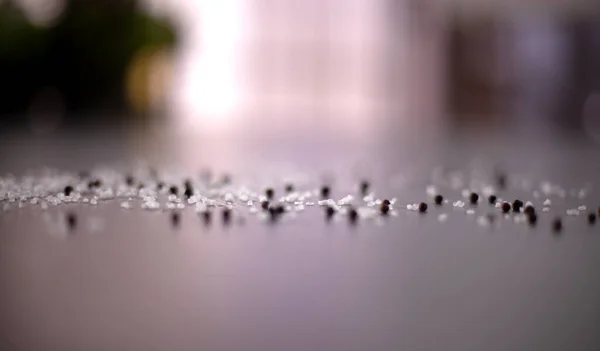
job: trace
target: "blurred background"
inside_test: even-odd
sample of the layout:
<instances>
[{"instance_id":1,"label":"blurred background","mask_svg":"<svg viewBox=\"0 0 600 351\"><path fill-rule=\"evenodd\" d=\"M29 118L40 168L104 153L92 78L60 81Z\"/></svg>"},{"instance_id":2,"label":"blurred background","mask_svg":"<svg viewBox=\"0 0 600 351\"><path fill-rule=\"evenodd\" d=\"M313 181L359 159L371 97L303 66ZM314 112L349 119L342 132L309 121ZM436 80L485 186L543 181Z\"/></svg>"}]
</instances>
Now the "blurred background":
<instances>
[{"instance_id":1,"label":"blurred background","mask_svg":"<svg viewBox=\"0 0 600 351\"><path fill-rule=\"evenodd\" d=\"M327 137L353 139L387 139L396 136L422 136L425 130L457 131L466 129L471 135L505 128L515 134L537 137L546 130L580 134L597 143L600 137L600 7L595 1L577 0L315 0L0 0L0 133L4 138L3 149L8 148L9 141L59 133L72 127L113 129L123 127L137 135L153 135L144 145L152 144L155 136L174 129L170 142L203 137L297 135L320 131Z\"/></svg>"}]
</instances>

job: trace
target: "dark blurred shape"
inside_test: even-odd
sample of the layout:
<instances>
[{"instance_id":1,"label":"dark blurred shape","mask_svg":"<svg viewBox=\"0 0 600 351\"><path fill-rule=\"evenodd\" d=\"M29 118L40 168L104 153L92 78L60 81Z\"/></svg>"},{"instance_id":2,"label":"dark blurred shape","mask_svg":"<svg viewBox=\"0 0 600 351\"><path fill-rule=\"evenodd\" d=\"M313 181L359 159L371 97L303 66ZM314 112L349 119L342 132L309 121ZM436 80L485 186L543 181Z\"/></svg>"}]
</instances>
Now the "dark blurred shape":
<instances>
[{"instance_id":1,"label":"dark blurred shape","mask_svg":"<svg viewBox=\"0 0 600 351\"><path fill-rule=\"evenodd\" d=\"M523 9L519 12L508 14L488 13L476 16L449 16L447 61L448 65L447 96L448 111L456 122L501 120L507 117L517 117L520 121L534 119L541 123L545 121L552 122L564 130L582 128L586 102L600 90L600 21L597 15L571 15L559 13L545 14L541 11L528 13Z\"/></svg>"},{"instance_id":2,"label":"dark blurred shape","mask_svg":"<svg viewBox=\"0 0 600 351\"><path fill-rule=\"evenodd\" d=\"M53 26L43 27L31 22L12 0L0 4L0 101L0 113L2 124L22 123L24 113L32 109L31 113L35 115L59 111L63 113L68 122L82 122L100 114L105 118L130 112L125 83L128 68L135 55L142 50L151 52L175 45L176 33L169 23L151 16L141 11L135 0L108 0L96 1L68 0Z\"/></svg>"}]
</instances>

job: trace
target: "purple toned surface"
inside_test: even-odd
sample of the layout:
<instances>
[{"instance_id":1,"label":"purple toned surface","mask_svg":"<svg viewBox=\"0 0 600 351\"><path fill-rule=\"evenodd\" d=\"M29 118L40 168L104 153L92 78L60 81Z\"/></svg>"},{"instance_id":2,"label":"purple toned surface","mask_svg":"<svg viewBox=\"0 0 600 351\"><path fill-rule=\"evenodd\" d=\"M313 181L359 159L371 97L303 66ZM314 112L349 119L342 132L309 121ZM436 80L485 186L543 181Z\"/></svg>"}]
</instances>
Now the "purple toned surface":
<instances>
[{"instance_id":1,"label":"purple toned surface","mask_svg":"<svg viewBox=\"0 0 600 351\"><path fill-rule=\"evenodd\" d=\"M584 217L565 217L563 235L554 237L550 230L550 214L540 213L537 229L500 218L491 229L478 226L474 218L448 205L441 209L431 206L426 216L404 211L404 204L424 199L432 168L440 165L464 169L475 156L491 164L500 163L511 175L518 174L538 182L547 178L573 188L598 179L598 165L591 162L598 149L585 145L543 143L494 143L495 139L467 140L434 134L401 140L386 134L360 141L342 134L336 138L296 133L294 137L257 135L216 140L158 137L142 143L113 133L111 137L68 137L58 140L5 139L2 146L2 172L20 172L46 164L76 170L101 162L127 161L142 157L159 165L176 165L189 173L204 165L232 172L235 178L276 178L290 171L303 171L316 180L326 170L344 179L334 186L336 198L350 191L352 180L364 175L372 178L377 196L398 197L400 214L380 226L370 221L351 228L346 221L327 224L320 209L309 208L295 219L271 227L248 215L244 224L224 228L218 220L208 229L190 208L183 213L180 229L172 228L167 214L121 209L118 202L89 206L49 208L51 217L70 209L79 215L77 230L63 238L52 236L40 210L29 207L0 213L0 340L1 350L493 350L596 350L600 340L600 226L588 227ZM584 203L589 206L600 203L597 190L584 200L554 201L553 212ZM407 184L393 187L388 179L397 172L406 176ZM90 219L101 218L103 229L91 231ZM524 192L509 190L501 196L527 198ZM479 205L477 214L493 212L486 203ZM440 224L436 216L447 212L449 220ZM446 192L448 200L459 199L458 193Z\"/></svg>"}]
</instances>

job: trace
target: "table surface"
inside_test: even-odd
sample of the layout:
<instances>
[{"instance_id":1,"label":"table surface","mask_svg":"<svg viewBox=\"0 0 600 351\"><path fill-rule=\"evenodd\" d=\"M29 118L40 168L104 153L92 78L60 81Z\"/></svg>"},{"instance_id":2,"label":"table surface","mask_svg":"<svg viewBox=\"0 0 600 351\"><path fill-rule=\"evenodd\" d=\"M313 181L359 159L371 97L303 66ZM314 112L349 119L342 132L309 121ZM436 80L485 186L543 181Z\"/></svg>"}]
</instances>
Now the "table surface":
<instances>
[{"instance_id":1,"label":"table surface","mask_svg":"<svg viewBox=\"0 0 600 351\"><path fill-rule=\"evenodd\" d=\"M316 188L326 173L332 182L335 200L353 192L353 187L361 177L371 178L376 197L397 198L396 215L382 220L363 220L353 227L343 217L328 224L319 206L308 207L296 216L271 225L244 210L234 211L234 222L228 227L217 221L206 227L190 207L183 210L180 227L173 228L166 213L121 208L116 200L95 205L67 204L43 210L32 205L0 212L0 349L5 350L547 350L598 350L600 339L600 225L588 226L585 216L565 216L565 210L583 205L595 210L600 204L600 194L592 188L599 179L598 146L580 141L483 135L474 138L436 133L403 134L401 138L380 131L379 136L322 131L211 138L157 133L148 138L127 132L74 133L43 137L8 136L0 143L0 172L21 174L45 165L74 171L101 163L113 163L125 169L141 158L161 169L188 175L206 165L218 172L229 171L237 184L281 186L283 177L291 177L307 190ZM509 187L498 196L532 201L539 211L546 196L534 197L533 192L546 180L562 186L568 195L554 198L549 212L540 212L536 228L514 221L486 203L479 203L471 216L451 203L462 198L461 191L443 182L447 174L462 174L468 188L470 180L490 180L491 170L502 168L510 178ZM425 188L432 183L451 201L441 207L430 206L427 215L406 210L405 204L428 200ZM78 228L66 235L54 231L69 210L78 215ZM564 231L554 235L549 222L558 214L564 219ZM478 220L491 212L497 216L493 224L484 227ZM586 197L571 196L570 189L588 188ZM443 222L437 217L444 212L449 217Z\"/></svg>"}]
</instances>

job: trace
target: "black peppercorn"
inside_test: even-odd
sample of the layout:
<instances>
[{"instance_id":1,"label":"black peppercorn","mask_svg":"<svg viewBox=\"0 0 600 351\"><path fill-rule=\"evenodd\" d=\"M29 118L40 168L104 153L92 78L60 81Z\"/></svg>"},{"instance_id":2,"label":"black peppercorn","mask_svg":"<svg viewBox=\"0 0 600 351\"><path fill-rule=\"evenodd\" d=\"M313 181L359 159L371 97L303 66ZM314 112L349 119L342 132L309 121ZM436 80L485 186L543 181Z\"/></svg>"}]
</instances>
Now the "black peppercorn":
<instances>
[{"instance_id":1,"label":"black peppercorn","mask_svg":"<svg viewBox=\"0 0 600 351\"><path fill-rule=\"evenodd\" d=\"M95 188L100 187L102 183L101 180L97 179L96 179L89 182L88 183L88 188L91 189Z\"/></svg>"},{"instance_id":2,"label":"black peppercorn","mask_svg":"<svg viewBox=\"0 0 600 351\"><path fill-rule=\"evenodd\" d=\"M382 205L390 206L391 204L390 200L386 199L385 199L381 202L381 206Z\"/></svg>"},{"instance_id":3,"label":"black peppercorn","mask_svg":"<svg viewBox=\"0 0 600 351\"><path fill-rule=\"evenodd\" d=\"M184 188L187 189L193 189L193 185L191 180L190 179L186 179L184 182Z\"/></svg>"},{"instance_id":4,"label":"black peppercorn","mask_svg":"<svg viewBox=\"0 0 600 351\"><path fill-rule=\"evenodd\" d=\"M77 218L75 214L73 213L68 213L66 217L66 220L68 228L71 231L75 229L77 224Z\"/></svg>"},{"instance_id":5,"label":"black peppercorn","mask_svg":"<svg viewBox=\"0 0 600 351\"><path fill-rule=\"evenodd\" d=\"M360 183L360 191L362 195L366 195L369 190L370 185L368 181L364 180Z\"/></svg>"},{"instance_id":6,"label":"black peppercorn","mask_svg":"<svg viewBox=\"0 0 600 351\"><path fill-rule=\"evenodd\" d=\"M473 192L473 193L470 194L469 199L471 204L477 204L478 200L479 200L479 196L478 194Z\"/></svg>"},{"instance_id":7,"label":"black peppercorn","mask_svg":"<svg viewBox=\"0 0 600 351\"><path fill-rule=\"evenodd\" d=\"M511 204L507 202L503 202L501 206L501 209L503 213L508 213L511 209Z\"/></svg>"},{"instance_id":8,"label":"black peppercorn","mask_svg":"<svg viewBox=\"0 0 600 351\"><path fill-rule=\"evenodd\" d=\"M265 201L267 200L261 202L261 208L264 210L268 210L269 208L269 201Z\"/></svg>"},{"instance_id":9,"label":"black peppercorn","mask_svg":"<svg viewBox=\"0 0 600 351\"><path fill-rule=\"evenodd\" d=\"M177 195L178 193L178 188L175 186L171 186L169 189L169 193L173 195Z\"/></svg>"},{"instance_id":10,"label":"black peppercorn","mask_svg":"<svg viewBox=\"0 0 600 351\"><path fill-rule=\"evenodd\" d=\"M284 207L282 205L279 205L275 206L269 207L268 212L269 210L270 220L273 222L279 219L280 217L285 211Z\"/></svg>"},{"instance_id":11,"label":"black peppercorn","mask_svg":"<svg viewBox=\"0 0 600 351\"><path fill-rule=\"evenodd\" d=\"M331 220L333 217L335 213L335 209L331 206L327 206L325 210L326 218L327 220Z\"/></svg>"},{"instance_id":12,"label":"black peppercorn","mask_svg":"<svg viewBox=\"0 0 600 351\"><path fill-rule=\"evenodd\" d=\"M562 227L562 222L560 218L555 218L552 222L552 229L557 233L561 231L563 226Z\"/></svg>"},{"instance_id":13,"label":"black peppercorn","mask_svg":"<svg viewBox=\"0 0 600 351\"><path fill-rule=\"evenodd\" d=\"M294 191L294 186L291 184L287 184L285 187L285 191L288 193L290 193Z\"/></svg>"},{"instance_id":14,"label":"black peppercorn","mask_svg":"<svg viewBox=\"0 0 600 351\"><path fill-rule=\"evenodd\" d=\"M426 203L422 202L418 205L418 208L419 212L424 213L427 211L428 205Z\"/></svg>"},{"instance_id":15,"label":"black peppercorn","mask_svg":"<svg viewBox=\"0 0 600 351\"><path fill-rule=\"evenodd\" d=\"M488 199L489 203L489 204L494 205L496 202L497 201L497 197L494 195L490 195Z\"/></svg>"},{"instance_id":16,"label":"black peppercorn","mask_svg":"<svg viewBox=\"0 0 600 351\"><path fill-rule=\"evenodd\" d=\"M285 208L284 206L280 204L275 207L276 212L280 215L284 213L285 212Z\"/></svg>"},{"instance_id":17,"label":"black peppercorn","mask_svg":"<svg viewBox=\"0 0 600 351\"><path fill-rule=\"evenodd\" d=\"M131 175L127 175L125 180L127 185L129 186L133 186L135 180L133 176Z\"/></svg>"},{"instance_id":18,"label":"black peppercorn","mask_svg":"<svg viewBox=\"0 0 600 351\"><path fill-rule=\"evenodd\" d=\"M531 205L527 205L526 207L525 205L524 212L526 215L530 215L535 214L535 210L533 206Z\"/></svg>"},{"instance_id":19,"label":"black peppercorn","mask_svg":"<svg viewBox=\"0 0 600 351\"><path fill-rule=\"evenodd\" d=\"M265 190L265 194L267 198L267 199L272 200L274 196L274 190L272 188L268 188Z\"/></svg>"},{"instance_id":20,"label":"black peppercorn","mask_svg":"<svg viewBox=\"0 0 600 351\"><path fill-rule=\"evenodd\" d=\"M172 212L171 215L171 222L172 226L177 227L179 225L180 221L180 214L177 212Z\"/></svg>"},{"instance_id":21,"label":"black peppercorn","mask_svg":"<svg viewBox=\"0 0 600 351\"><path fill-rule=\"evenodd\" d=\"M389 212L390 208L388 204L382 203L380 206L380 213L383 215L387 215Z\"/></svg>"},{"instance_id":22,"label":"black peppercorn","mask_svg":"<svg viewBox=\"0 0 600 351\"><path fill-rule=\"evenodd\" d=\"M354 208L350 208L348 211L348 215L349 221L353 224L355 224L358 219L358 213Z\"/></svg>"},{"instance_id":23,"label":"black peppercorn","mask_svg":"<svg viewBox=\"0 0 600 351\"><path fill-rule=\"evenodd\" d=\"M273 222L277 220L279 215L278 215L277 211L275 207L269 207L268 210L270 220Z\"/></svg>"},{"instance_id":24,"label":"black peppercorn","mask_svg":"<svg viewBox=\"0 0 600 351\"><path fill-rule=\"evenodd\" d=\"M70 196L73 190L74 190L72 186L69 185L64 188L64 195L66 196Z\"/></svg>"},{"instance_id":25,"label":"black peppercorn","mask_svg":"<svg viewBox=\"0 0 600 351\"><path fill-rule=\"evenodd\" d=\"M189 199L193 194L193 190L190 188L186 188L184 194L185 197Z\"/></svg>"},{"instance_id":26,"label":"black peppercorn","mask_svg":"<svg viewBox=\"0 0 600 351\"><path fill-rule=\"evenodd\" d=\"M512 205L513 212L520 212L520 211L523 206L523 202L521 200L515 199Z\"/></svg>"},{"instance_id":27,"label":"black peppercorn","mask_svg":"<svg viewBox=\"0 0 600 351\"><path fill-rule=\"evenodd\" d=\"M438 194L439 195L435 195L434 199L434 203L439 206L440 205L442 205L443 201L443 196Z\"/></svg>"},{"instance_id":28,"label":"black peppercorn","mask_svg":"<svg viewBox=\"0 0 600 351\"><path fill-rule=\"evenodd\" d=\"M325 199L329 198L330 194L330 187L328 186L322 186L320 192L322 200L323 199Z\"/></svg>"},{"instance_id":29,"label":"black peppercorn","mask_svg":"<svg viewBox=\"0 0 600 351\"><path fill-rule=\"evenodd\" d=\"M588 223L591 225L595 224L596 220L596 215L593 213L589 213L588 216Z\"/></svg>"}]
</instances>

